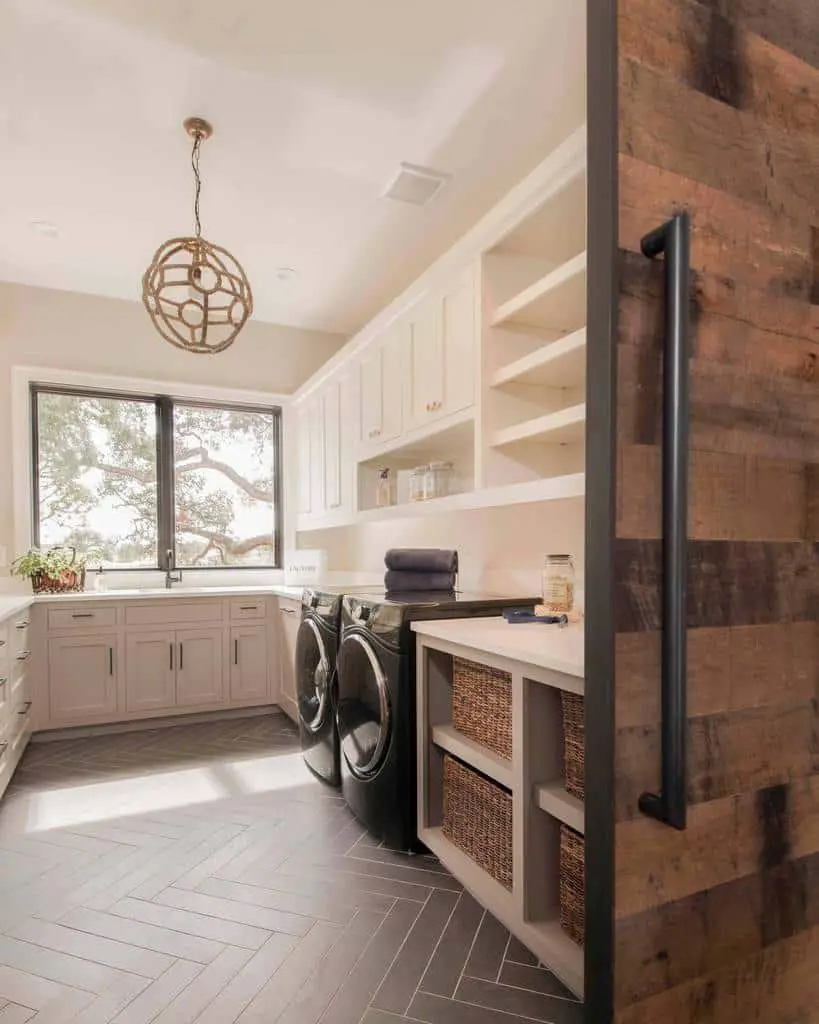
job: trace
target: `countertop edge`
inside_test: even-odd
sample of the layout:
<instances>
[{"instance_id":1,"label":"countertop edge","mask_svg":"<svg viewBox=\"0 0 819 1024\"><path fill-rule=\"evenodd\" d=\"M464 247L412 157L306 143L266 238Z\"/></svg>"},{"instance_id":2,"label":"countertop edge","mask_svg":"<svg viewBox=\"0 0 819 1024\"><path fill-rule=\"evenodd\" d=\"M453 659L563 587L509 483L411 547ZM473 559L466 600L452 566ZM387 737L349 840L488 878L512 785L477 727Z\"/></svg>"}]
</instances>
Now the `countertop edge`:
<instances>
[{"instance_id":1,"label":"countertop edge","mask_svg":"<svg viewBox=\"0 0 819 1024\"><path fill-rule=\"evenodd\" d=\"M203 598L212 598L221 599L233 597L239 598L251 596L262 597L278 597L297 601L301 600L303 588L290 588L283 585L270 584L262 586L197 588L196 590L174 589L168 590L138 589L130 590L90 591L48 594L14 595L0 595L0 614L4 617L33 604L55 604L96 601L100 602L158 600L191 600ZM3 611L7 600L12 611Z\"/></svg>"}]
</instances>

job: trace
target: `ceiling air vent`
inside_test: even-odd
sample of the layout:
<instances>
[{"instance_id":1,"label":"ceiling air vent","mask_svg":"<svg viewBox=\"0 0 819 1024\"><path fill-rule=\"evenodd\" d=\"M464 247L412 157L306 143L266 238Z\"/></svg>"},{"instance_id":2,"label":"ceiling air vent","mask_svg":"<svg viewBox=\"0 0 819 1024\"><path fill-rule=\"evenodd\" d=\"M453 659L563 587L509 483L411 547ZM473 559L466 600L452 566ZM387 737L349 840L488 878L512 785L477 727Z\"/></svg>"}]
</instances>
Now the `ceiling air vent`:
<instances>
[{"instance_id":1,"label":"ceiling air vent","mask_svg":"<svg viewBox=\"0 0 819 1024\"><path fill-rule=\"evenodd\" d=\"M391 199L417 206L425 206L434 198L451 176L430 168L402 162L399 170L382 194L382 197Z\"/></svg>"}]
</instances>

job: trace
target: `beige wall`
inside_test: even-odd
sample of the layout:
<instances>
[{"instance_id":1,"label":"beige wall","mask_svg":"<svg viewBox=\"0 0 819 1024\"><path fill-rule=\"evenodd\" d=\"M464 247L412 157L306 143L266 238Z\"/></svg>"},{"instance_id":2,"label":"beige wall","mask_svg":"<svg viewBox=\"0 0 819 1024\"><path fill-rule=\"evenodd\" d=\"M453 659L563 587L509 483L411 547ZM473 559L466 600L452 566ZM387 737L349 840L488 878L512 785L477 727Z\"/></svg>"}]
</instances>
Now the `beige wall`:
<instances>
[{"instance_id":1,"label":"beige wall","mask_svg":"<svg viewBox=\"0 0 819 1024\"><path fill-rule=\"evenodd\" d=\"M539 593L541 569L545 555L550 552L571 553L577 557L577 588L582 592L584 537L584 499L576 498L555 502L546 502L483 510L473 510L432 517L374 523L348 528L299 534L299 546L305 548L315 547L327 549L329 570L384 574L383 555L389 547L433 547L454 548L459 551L462 587L505 593L518 590Z\"/></svg>"},{"instance_id":2,"label":"beige wall","mask_svg":"<svg viewBox=\"0 0 819 1024\"><path fill-rule=\"evenodd\" d=\"M11 370L16 364L187 383L290 394L336 351L345 339L337 335L259 323L251 321L229 351L213 356L193 355L174 348L156 333L140 303L66 292L0 283L0 470L3 482L0 486L0 546L7 546L10 557L13 549L13 518L10 482L12 465Z\"/></svg>"}]
</instances>

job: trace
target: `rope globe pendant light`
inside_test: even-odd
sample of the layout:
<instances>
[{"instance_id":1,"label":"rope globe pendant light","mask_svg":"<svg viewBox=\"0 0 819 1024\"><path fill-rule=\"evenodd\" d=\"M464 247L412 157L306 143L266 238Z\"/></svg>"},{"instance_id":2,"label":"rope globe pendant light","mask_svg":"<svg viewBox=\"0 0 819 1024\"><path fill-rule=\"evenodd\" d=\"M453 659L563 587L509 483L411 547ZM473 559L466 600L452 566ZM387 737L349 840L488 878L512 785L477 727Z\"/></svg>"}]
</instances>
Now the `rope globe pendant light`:
<instances>
[{"instance_id":1,"label":"rope globe pendant light","mask_svg":"<svg viewBox=\"0 0 819 1024\"><path fill-rule=\"evenodd\" d=\"M195 236L171 238L158 248L142 280L142 299L154 326L166 341L179 348L193 353L210 354L221 352L230 346L252 314L253 302L250 284L242 267L229 251L202 238L200 215L201 176L199 170L200 145L213 134L212 126L203 119L192 116L184 121L185 130L193 140L191 162L195 185L194 213Z\"/></svg>"}]
</instances>

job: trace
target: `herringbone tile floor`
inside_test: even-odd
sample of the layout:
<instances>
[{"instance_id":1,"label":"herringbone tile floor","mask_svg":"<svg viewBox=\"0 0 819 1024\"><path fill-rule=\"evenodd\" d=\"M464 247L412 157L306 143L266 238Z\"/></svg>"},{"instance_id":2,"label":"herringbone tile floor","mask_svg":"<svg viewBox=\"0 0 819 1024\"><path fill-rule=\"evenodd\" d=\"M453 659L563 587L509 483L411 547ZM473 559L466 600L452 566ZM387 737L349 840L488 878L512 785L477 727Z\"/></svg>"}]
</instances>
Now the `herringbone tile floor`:
<instances>
[{"instance_id":1,"label":"herringbone tile floor","mask_svg":"<svg viewBox=\"0 0 819 1024\"><path fill-rule=\"evenodd\" d=\"M581 1006L431 857L408 857L382 849L354 822L339 796L315 780L303 765L294 728L281 714L31 746L0 809L0 1024L106 1024L232 1024L401 1024L402 1017L435 1024L514 1024L514 1020L580 1024Z\"/></svg>"}]
</instances>

